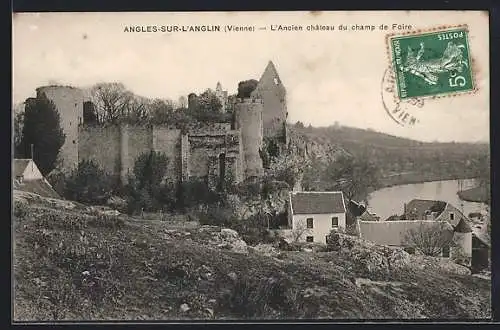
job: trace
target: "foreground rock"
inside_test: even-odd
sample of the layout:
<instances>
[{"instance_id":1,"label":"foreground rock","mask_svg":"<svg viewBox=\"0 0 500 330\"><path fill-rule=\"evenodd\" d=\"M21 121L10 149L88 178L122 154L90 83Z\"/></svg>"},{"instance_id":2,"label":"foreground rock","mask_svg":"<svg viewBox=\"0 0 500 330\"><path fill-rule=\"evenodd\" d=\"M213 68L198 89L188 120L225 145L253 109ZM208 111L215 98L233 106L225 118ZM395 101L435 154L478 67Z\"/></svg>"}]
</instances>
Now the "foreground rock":
<instances>
[{"instance_id":1,"label":"foreground rock","mask_svg":"<svg viewBox=\"0 0 500 330\"><path fill-rule=\"evenodd\" d=\"M55 208L56 209L66 209L70 210L75 208L76 204L73 202L60 199L50 198L41 196L37 194L18 190L14 190L13 196L14 198L14 202L22 203L27 204L39 204Z\"/></svg>"},{"instance_id":2,"label":"foreground rock","mask_svg":"<svg viewBox=\"0 0 500 330\"><path fill-rule=\"evenodd\" d=\"M211 226L205 225L198 228L196 238L197 241L202 241L206 244L222 249L227 250L238 253L247 254L248 252L248 247L246 243L239 235L236 231L231 229L225 228L221 228L217 226Z\"/></svg>"},{"instance_id":3,"label":"foreground rock","mask_svg":"<svg viewBox=\"0 0 500 330\"><path fill-rule=\"evenodd\" d=\"M412 255L400 248L377 245L371 242L352 236L339 233L332 233L329 237L328 250L350 255L350 256L356 264L368 273L379 273L386 274L407 268L416 268L422 270L431 270L438 268L447 272L463 275L469 275L470 271L468 268L457 264L447 259L430 257L426 256Z\"/></svg>"}]
</instances>

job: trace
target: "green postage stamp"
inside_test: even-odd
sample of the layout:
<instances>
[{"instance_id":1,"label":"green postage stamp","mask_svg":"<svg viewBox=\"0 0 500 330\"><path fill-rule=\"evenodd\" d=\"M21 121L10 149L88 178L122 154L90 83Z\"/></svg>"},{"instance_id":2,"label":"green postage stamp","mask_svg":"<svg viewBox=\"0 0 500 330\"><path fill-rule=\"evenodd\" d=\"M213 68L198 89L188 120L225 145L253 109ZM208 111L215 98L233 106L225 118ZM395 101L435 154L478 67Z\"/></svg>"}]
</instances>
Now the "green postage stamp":
<instances>
[{"instance_id":1,"label":"green postage stamp","mask_svg":"<svg viewBox=\"0 0 500 330\"><path fill-rule=\"evenodd\" d=\"M388 42L392 65L395 74L397 89L397 96L402 99L441 95L442 96L465 92L474 91L474 84L468 37L468 27L463 27L445 28L436 30L400 35L388 36Z\"/></svg>"}]
</instances>

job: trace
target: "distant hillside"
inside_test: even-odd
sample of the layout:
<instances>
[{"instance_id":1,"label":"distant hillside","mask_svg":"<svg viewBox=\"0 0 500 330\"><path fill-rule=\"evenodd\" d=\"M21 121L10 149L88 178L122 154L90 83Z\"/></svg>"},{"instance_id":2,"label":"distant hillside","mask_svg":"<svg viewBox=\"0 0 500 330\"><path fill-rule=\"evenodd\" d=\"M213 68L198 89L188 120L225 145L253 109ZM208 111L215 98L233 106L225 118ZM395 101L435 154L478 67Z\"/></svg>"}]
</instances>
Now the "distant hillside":
<instances>
[{"instance_id":1,"label":"distant hillside","mask_svg":"<svg viewBox=\"0 0 500 330\"><path fill-rule=\"evenodd\" d=\"M457 143L423 142L394 136L370 130L340 126L318 127L297 127L297 125L289 125L291 136L299 136L322 149L343 150L356 156L366 156L381 169L382 179L384 186L409 183L447 179L472 178L476 176L477 170L476 163L485 157L489 157L489 143Z\"/></svg>"},{"instance_id":2,"label":"distant hillside","mask_svg":"<svg viewBox=\"0 0 500 330\"><path fill-rule=\"evenodd\" d=\"M359 146L369 147L373 147L389 149L406 148L431 149L439 149L452 147L458 150L460 149L464 151L478 148L482 150L488 150L490 146L486 143L458 143L450 142L446 143L438 142L424 142L395 136L368 129L363 129L345 126L309 127L300 128L294 125L290 125L291 129L308 137L319 142L323 142L337 144L344 146L361 147Z\"/></svg>"}]
</instances>

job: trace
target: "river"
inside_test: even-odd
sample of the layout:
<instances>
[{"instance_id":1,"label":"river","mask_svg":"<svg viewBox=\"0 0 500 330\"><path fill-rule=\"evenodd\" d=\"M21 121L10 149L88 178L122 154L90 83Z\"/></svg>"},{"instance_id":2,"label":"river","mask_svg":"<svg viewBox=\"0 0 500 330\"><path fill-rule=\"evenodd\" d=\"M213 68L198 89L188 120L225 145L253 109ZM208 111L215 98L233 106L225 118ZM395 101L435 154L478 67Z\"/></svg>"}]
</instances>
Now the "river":
<instances>
[{"instance_id":1,"label":"river","mask_svg":"<svg viewBox=\"0 0 500 330\"><path fill-rule=\"evenodd\" d=\"M485 204L481 203L463 201L458 197L457 193L460 189L460 183L462 186L462 190L468 189L474 187L475 185L473 180L448 180L444 181L435 181L416 184L411 184L401 185L385 188L375 191L368 196L368 207L369 211L377 214L383 220L390 216L395 214L402 215L404 203L407 203L413 199L422 199L441 200L450 203L463 212L466 216L471 212L476 212L485 211L487 208Z\"/></svg>"}]
</instances>

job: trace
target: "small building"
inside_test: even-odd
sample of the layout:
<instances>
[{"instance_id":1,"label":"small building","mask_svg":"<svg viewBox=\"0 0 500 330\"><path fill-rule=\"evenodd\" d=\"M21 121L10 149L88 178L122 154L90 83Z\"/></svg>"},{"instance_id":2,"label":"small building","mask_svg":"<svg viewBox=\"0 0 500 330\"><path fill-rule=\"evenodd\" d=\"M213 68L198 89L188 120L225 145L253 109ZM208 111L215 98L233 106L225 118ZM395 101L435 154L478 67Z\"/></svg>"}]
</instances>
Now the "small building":
<instances>
[{"instance_id":1,"label":"small building","mask_svg":"<svg viewBox=\"0 0 500 330\"><path fill-rule=\"evenodd\" d=\"M462 219L468 223L468 218L458 209L451 204L443 201L435 200L414 199L404 205L403 215L401 216L401 220L429 220L446 221L455 227Z\"/></svg>"},{"instance_id":2,"label":"small building","mask_svg":"<svg viewBox=\"0 0 500 330\"><path fill-rule=\"evenodd\" d=\"M332 230L345 229L346 225L346 206L342 192L334 191L336 192L293 192L290 194L289 209L289 227L294 240L305 242L314 242L326 244L327 237Z\"/></svg>"},{"instance_id":3,"label":"small building","mask_svg":"<svg viewBox=\"0 0 500 330\"><path fill-rule=\"evenodd\" d=\"M24 191L37 194L44 197L60 199L61 198L58 194L44 177L38 168L35 162L31 159L14 159L13 164L13 188L17 190Z\"/></svg>"},{"instance_id":4,"label":"small building","mask_svg":"<svg viewBox=\"0 0 500 330\"><path fill-rule=\"evenodd\" d=\"M415 247L408 238L409 232L424 232L428 230L441 230L440 239L448 243L443 245L441 253L441 257L461 257L466 258L469 262L472 255L472 230L463 218L455 227L447 221L431 220L404 220L382 221L358 221L358 231L361 238L372 242L376 244L394 247L406 248L410 251L414 251ZM430 235L423 235L428 237Z\"/></svg>"},{"instance_id":5,"label":"small building","mask_svg":"<svg viewBox=\"0 0 500 330\"><path fill-rule=\"evenodd\" d=\"M13 171L14 175L13 178L16 184L22 184L26 181L39 180L44 178L42 174L35 163L32 159L14 159L13 166Z\"/></svg>"},{"instance_id":6,"label":"small building","mask_svg":"<svg viewBox=\"0 0 500 330\"><path fill-rule=\"evenodd\" d=\"M491 245L490 238L484 233L480 232L476 230L472 234L472 268L473 272L478 272L487 268L490 267L490 261L491 259L490 255Z\"/></svg>"}]
</instances>

